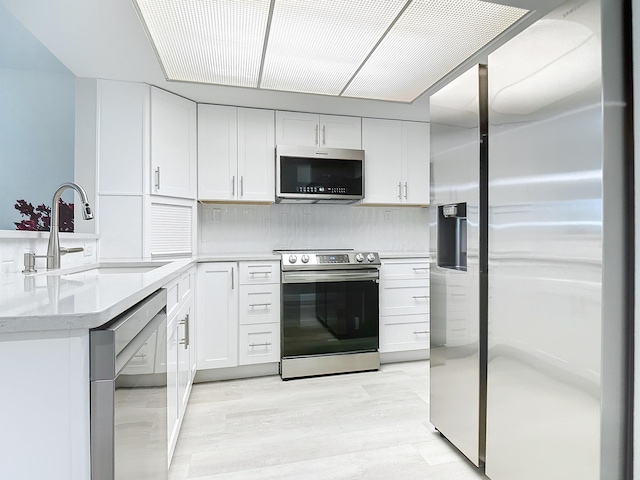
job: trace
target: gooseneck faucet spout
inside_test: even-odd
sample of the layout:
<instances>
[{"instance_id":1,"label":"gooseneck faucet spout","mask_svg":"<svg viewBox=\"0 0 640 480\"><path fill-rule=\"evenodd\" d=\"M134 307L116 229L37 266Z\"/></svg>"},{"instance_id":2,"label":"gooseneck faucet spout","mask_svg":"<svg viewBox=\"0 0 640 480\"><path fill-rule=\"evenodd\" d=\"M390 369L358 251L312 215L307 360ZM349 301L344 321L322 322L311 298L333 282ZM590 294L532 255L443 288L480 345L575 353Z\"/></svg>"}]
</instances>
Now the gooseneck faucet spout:
<instances>
[{"instance_id":1,"label":"gooseneck faucet spout","mask_svg":"<svg viewBox=\"0 0 640 480\"><path fill-rule=\"evenodd\" d=\"M93 214L91 210L85 190L79 185L73 182L69 182L61 185L56 191L53 197L52 204L52 210L50 228L50 233L47 254L47 269L60 269L60 264L61 250L59 242L59 201L63 192L69 188L73 189L81 196L83 219L88 220L93 219ZM72 249L65 249L65 254ZM73 249L74 252L82 249Z\"/></svg>"}]
</instances>

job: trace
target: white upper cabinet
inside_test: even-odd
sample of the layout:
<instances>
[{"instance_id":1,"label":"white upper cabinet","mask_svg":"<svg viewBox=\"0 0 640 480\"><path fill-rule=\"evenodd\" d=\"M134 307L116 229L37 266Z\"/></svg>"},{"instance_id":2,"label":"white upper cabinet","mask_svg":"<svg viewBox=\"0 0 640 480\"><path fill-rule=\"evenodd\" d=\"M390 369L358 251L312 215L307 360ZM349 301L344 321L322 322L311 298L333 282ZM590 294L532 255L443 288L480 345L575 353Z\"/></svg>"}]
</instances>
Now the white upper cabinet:
<instances>
[{"instance_id":1,"label":"white upper cabinet","mask_svg":"<svg viewBox=\"0 0 640 480\"><path fill-rule=\"evenodd\" d=\"M196 199L197 187L196 127L196 103L154 87L151 90L151 154L152 176L152 194L192 199Z\"/></svg>"},{"instance_id":2,"label":"white upper cabinet","mask_svg":"<svg viewBox=\"0 0 640 480\"><path fill-rule=\"evenodd\" d=\"M198 105L198 198L204 201L273 202L275 193L275 154L274 131L274 111L268 110L212 105Z\"/></svg>"},{"instance_id":3,"label":"white upper cabinet","mask_svg":"<svg viewBox=\"0 0 640 480\"><path fill-rule=\"evenodd\" d=\"M362 121L362 146L365 153L365 204L420 205L429 205L429 158L430 132L428 123L365 118Z\"/></svg>"},{"instance_id":4,"label":"white upper cabinet","mask_svg":"<svg viewBox=\"0 0 640 480\"><path fill-rule=\"evenodd\" d=\"M402 121L402 160L403 196L402 201L403 203L415 205L428 205L430 201L430 193L429 189L430 181L430 125L427 123Z\"/></svg>"},{"instance_id":5,"label":"white upper cabinet","mask_svg":"<svg viewBox=\"0 0 640 480\"><path fill-rule=\"evenodd\" d=\"M276 144L283 145L318 146L322 147L358 149L362 148L361 117L323 115L296 112L276 111Z\"/></svg>"}]
</instances>

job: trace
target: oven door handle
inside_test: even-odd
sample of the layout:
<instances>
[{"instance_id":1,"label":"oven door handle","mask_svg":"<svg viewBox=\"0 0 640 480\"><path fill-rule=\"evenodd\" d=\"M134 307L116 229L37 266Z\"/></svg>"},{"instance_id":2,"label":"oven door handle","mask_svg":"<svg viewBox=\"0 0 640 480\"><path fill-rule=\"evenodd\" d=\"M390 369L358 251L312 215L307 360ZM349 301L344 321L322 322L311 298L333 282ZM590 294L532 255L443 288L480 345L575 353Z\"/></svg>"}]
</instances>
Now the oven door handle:
<instances>
[{"instance_id":1,"label":"oven door handle","mask_svg":"<svg viewBox=\"0 0 640 480\"><path fill-rule=\"evenodd\" d=\"M379 273L377 269L372 270L360 271L332 271L320 272L316 271L310 272L282 272L282 283L307 283L330 282L357 281L377 281L379 278Z\"/></svg>"}]
</instances>

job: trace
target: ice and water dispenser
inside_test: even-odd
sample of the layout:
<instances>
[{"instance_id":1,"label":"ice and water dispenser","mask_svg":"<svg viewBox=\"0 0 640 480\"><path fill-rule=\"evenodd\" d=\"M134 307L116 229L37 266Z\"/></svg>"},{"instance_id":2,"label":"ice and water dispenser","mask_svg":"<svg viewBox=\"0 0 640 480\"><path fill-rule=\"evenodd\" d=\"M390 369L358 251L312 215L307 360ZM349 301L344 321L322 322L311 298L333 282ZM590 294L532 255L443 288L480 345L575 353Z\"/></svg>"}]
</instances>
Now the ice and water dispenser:
<instances>
[{"instance_id":1,"label":"ice and water dispenser","mask_svg":"<svg viewBox=\"0 0 640 480\"><path fill-rule=\"evenodd\" d=\"M464 201L463 203L451 204L438 206L437 231L437 263L438 267L463 271L467 271L467 205Z\"/></svg>"}]
</instances>

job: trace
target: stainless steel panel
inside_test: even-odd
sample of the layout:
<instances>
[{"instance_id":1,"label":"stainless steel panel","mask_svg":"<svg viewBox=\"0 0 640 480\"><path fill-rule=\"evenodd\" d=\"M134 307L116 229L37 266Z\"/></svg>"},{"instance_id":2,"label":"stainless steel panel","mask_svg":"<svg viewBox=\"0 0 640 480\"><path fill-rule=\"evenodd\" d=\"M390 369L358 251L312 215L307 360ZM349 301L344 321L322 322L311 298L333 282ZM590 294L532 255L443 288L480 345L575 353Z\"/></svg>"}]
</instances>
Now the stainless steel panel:
<instances>
[{"instance_id":1,"label":"stainless steel panel","mask_svg":"<svg viewBox=\"0 0 640 480\"><path fill-rule=\"evenodd\" d=\"M430 98L431 130L430 284L431 365L430 370L430 422L477 466L481 460L481 444L482 400L480 334L480 280L479 245L480 166L479 75L480 67L476 65ZM437 216L441 206L466 202L466 239L467 259L466 270L438 267L438 239Z\"/></svg>"},{"instance_id":2,"label":"stainless steel panel","mask_svg":"<svg viewBox=\"0 0 640 480\"><path fill-rule=\"evenodd\" d=\"M623 165L619 137L605 140L605 109L603 105L602 36L622 29L620 15L606 23L611 32L601 32L601 8L620 12L613 2L569 1L489 56L490 139L489 222L488 371L486 473L492 480L621 479L622 422L620 357L624 357L622 330L624 232L619 218L623 209ZM617 358L612 372L606 373L604 365L610 355ZM606 206L614 216L610 224L603 223ZM604 399L611 395L619 400L606 409ZM607 281L607 255L612 262ZM613 378L608 389L604 389L606 378ZM617 143L608 151L606 142ZM612 297L604 295L611 286ZM619 65L611 67L621 75Z\"/></svg>"},{"instance_id":3,"label":"stainless steel panel","mask_svg":"<svg viewBox=\"0 0 640 480\"><path fill-rule=\"evenodd\" d=\"M288 379L312 376L363 371L376 370L380 368L380 357L378 352L362 352L360 353L351 353L336 355L321 355L315 356L282 358L280 367L281 371L281 378Z\"/></svg>"}]
</instances>

